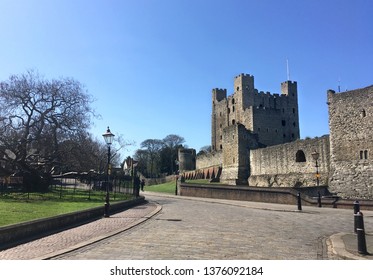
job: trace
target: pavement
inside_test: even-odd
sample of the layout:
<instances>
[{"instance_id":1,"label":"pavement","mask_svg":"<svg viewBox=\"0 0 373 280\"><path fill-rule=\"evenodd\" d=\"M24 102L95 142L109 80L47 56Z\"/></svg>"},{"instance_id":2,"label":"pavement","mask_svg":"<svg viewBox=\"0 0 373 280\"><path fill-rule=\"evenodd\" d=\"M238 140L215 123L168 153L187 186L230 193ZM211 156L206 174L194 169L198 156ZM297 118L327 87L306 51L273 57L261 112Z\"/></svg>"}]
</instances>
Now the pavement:
<instances>
[{"instance_id":1,"label":"pavement","mask_svg":"<svg viewBox=\"0 0 373 280\"><path fill-rule=\"evenodd\" d=\"M0 260L39 260L52 259L75 250L116 235L130 229L147 221L161 211L162 206L151 201L146 204L140 205L119 213L110 216L110 218L104 218L70 229L5 250L0 251ZM357 235L352 232L341 232L332 235L323 240L326 244L327 255L334 259L357 260L373 260L373 233L369 232L365 234L365 239L368 254L359 254L357 251L358 246ZM214 202L239 206L246 202L246 206L258 209L266 208L266 210L275 210L288 209L290 205L274 204L267 204L255 202L247 202L228 200L214 200ZM175 196L166 194L149 192L145 191L141 195L161 197L163 196L181 199L200 200L207 200L211 202L211 199Z\"/></svg>"}]
</instances>

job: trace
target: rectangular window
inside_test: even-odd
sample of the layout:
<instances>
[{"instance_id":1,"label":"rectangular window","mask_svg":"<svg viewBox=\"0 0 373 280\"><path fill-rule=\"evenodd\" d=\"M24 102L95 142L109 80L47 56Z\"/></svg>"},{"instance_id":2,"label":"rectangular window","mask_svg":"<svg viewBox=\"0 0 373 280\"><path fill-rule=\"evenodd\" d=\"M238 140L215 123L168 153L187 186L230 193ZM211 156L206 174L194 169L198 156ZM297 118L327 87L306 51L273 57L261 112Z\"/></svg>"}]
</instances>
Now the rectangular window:
<instances>
[{"instance_id":1,"label":"rectangular window","mask_svg":"<svg viewBox=\"0 0 373 280\"><path fill-rule=\"evenodd\" d=\"M361 150L360 153L360 159L362 160L366 159L364 160L368 159L368 150Z\"/></svg>"}]
</instances>

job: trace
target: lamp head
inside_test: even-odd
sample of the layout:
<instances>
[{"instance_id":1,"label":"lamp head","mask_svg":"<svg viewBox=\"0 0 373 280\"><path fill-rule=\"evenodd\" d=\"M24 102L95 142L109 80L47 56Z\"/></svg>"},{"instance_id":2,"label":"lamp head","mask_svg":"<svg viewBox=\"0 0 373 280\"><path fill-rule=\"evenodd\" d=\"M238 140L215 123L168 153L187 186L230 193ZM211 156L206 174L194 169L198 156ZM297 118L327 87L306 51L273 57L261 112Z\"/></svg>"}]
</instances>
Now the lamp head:
<instances>
[{"instance_id":1,"label":"lamp head","mask_svg":"<svg viewBox=\"0 0 373 280\"><path fill-rule=\"evenodd\" d=\"M319 153L315 151L312 153L311 152L312 157L314 160L318 160L319 156Z\"/></svg>"},{"instance_id":2,"label":"lamp head","mask_svg":"<svg viewBox=\"0 0 373 280\"><path fill-rule=\"evenodd\" d=\"M115 135L111 133L110 129L109 128L108 126L107 129L106 133L103 134L102 136L103 136L105 141L108 146L110 146L112 143Z\"/></svg>"}]
</instances>

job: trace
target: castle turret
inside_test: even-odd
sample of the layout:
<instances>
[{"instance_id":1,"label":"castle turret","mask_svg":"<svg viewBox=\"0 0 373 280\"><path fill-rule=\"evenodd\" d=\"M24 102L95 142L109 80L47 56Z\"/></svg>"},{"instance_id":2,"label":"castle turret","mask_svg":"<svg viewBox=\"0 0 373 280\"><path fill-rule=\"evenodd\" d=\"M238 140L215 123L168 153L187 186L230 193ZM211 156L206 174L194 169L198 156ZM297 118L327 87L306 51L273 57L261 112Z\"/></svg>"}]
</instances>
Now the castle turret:
<instances>
[{"instance_id":1,"label":"castle turret","mask_svg":"<svg viewBox=\"0 0 373 280\"><path fill-rule=\"evenodd\" d=\"M223 131L223 141L224 145L223 152L223 157L222 162L224 167L222 173L221 178L221 182L232 185L247 185L250 173L249 150L252 149L258 148L258 142L257 135L253 134L248 130L241 124L236 124L225 128Z\"/></svg>"},{"instance_id":2,"label":"castle turret","mask_svg":"<svg viewBox=\"0 0 373 280\"><path fill-rule=\"evenodd\" d=\"M297 97L297 82L295 81L286 81L281 83L281 94L289 96Z\"/></svg>"},{"instance_id":3,"label":"castle turret","mask_svg":"<svg viewBox=\"0 0 373 280\"><path fill-rule=\"evenodd\" d=\"M297 81L286 81L281 84L281 92L282 96L287 96L287 101L282 108L282 117L283 131L284 143L287 142L293 141L300 138L299 119L298 104Z\"/></svg>"},{"instance_id":4,"label":"castle turret","mask_svg":"<svg viewBox=\"0 0 373 280\"><path fill-rule=\"evenodd\" d=\"M221 139L222 132L222 128L226 126L228 121L228 113L226 108L227 106L227 89L220 89L216 88L212 90L212 100L211 133L211 145L213 151L220 150L222 146Z\"/></svg>"},{"instance_id":5,"label":"castle turret","mask_svg":"<svg viewBox=\"0 0 373 280\"><path fill-rule=\"evenodd\" d=\"M236 104L243 110L248 107L254 105L254 77L253 75L245 74L241 74L237 76L236 76L234 80L234 88L236 99Z\"/></svg>"},{"instance_id":6,"label":"castle turret","mask_svg":"<svg viewBox=\"0 0 373 280\"><path fill-rule=\"evenodd\" d=\"M178 151L179 167L179 171L181 172L191 170L195 170L196 166L196 153L195 149L193 149L179 148Z\"/></svg>"},{"instance_id":7,"label":"castle turret","mask_svg":"<svg viewBox=\"0 0 373 280\"><path fill-rule=\"evenodd\" d=\"M216 88L212 90L212 96L213 104L215 101L219 102L227 97L227 90L225 89L220 89Z\"/></svg>"}]
</instances>

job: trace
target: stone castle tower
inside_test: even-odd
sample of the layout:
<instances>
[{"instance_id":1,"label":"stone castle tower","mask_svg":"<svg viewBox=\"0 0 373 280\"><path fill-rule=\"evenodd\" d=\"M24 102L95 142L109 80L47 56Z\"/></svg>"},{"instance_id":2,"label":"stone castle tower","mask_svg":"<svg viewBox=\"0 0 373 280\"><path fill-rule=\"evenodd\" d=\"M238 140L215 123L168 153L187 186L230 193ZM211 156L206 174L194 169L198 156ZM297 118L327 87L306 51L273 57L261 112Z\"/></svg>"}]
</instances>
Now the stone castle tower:
<instances>
[{"instance_id":1,"label":"stone castle tower","mask_svg":"<svg viewBox=\"0 0 373 280\"><path fill-rule=\"evenodd\" d=\"M329 186L332 191L345 198L373 199L373 193L373 111L373 86L367 87L339 93L332 90L328 91L329 126L330 128L330 163Z\"/></svg>"},{"instance_id":2,"label":"stone castle tower","mask_svg":"<svg viewBox=\"0 0 373 280\"><path fill-rule=\"evenodd\" d=\"M227 97L227 93L226 89L212 89L212 139L211 146L213 152L222 152L222 165L224 166L221 177L221 182L235 185L238 184L246 184L250 174L250 150L294 141L300 138L299 123L297 88L297 82L286 81L281 84L281 94L274 94L259 92L254 86L254 78L252 75L242 74L234 78L234 93Z\"/></svg>"},{"instance_id":3,"label":"stone castle tower","mask_svg":"<svg viewBox=\"0 0 373 280\"><path fill-rule=\"evenodd\" d=\"M223 134L224 129L232 125L241 124L249 131L257 135L259 146L265 147L290 142L300 138L299 122L297 88L297 82L286 81L281 84L281 94L274 94L259 92L254 86L254 79L253 75L241 74L234 79L234 93L227 97L227 89L212 89L212 134L211 145L213 151L223 150L224 146L223 141Z\"/></svg>"}]
</instances>

